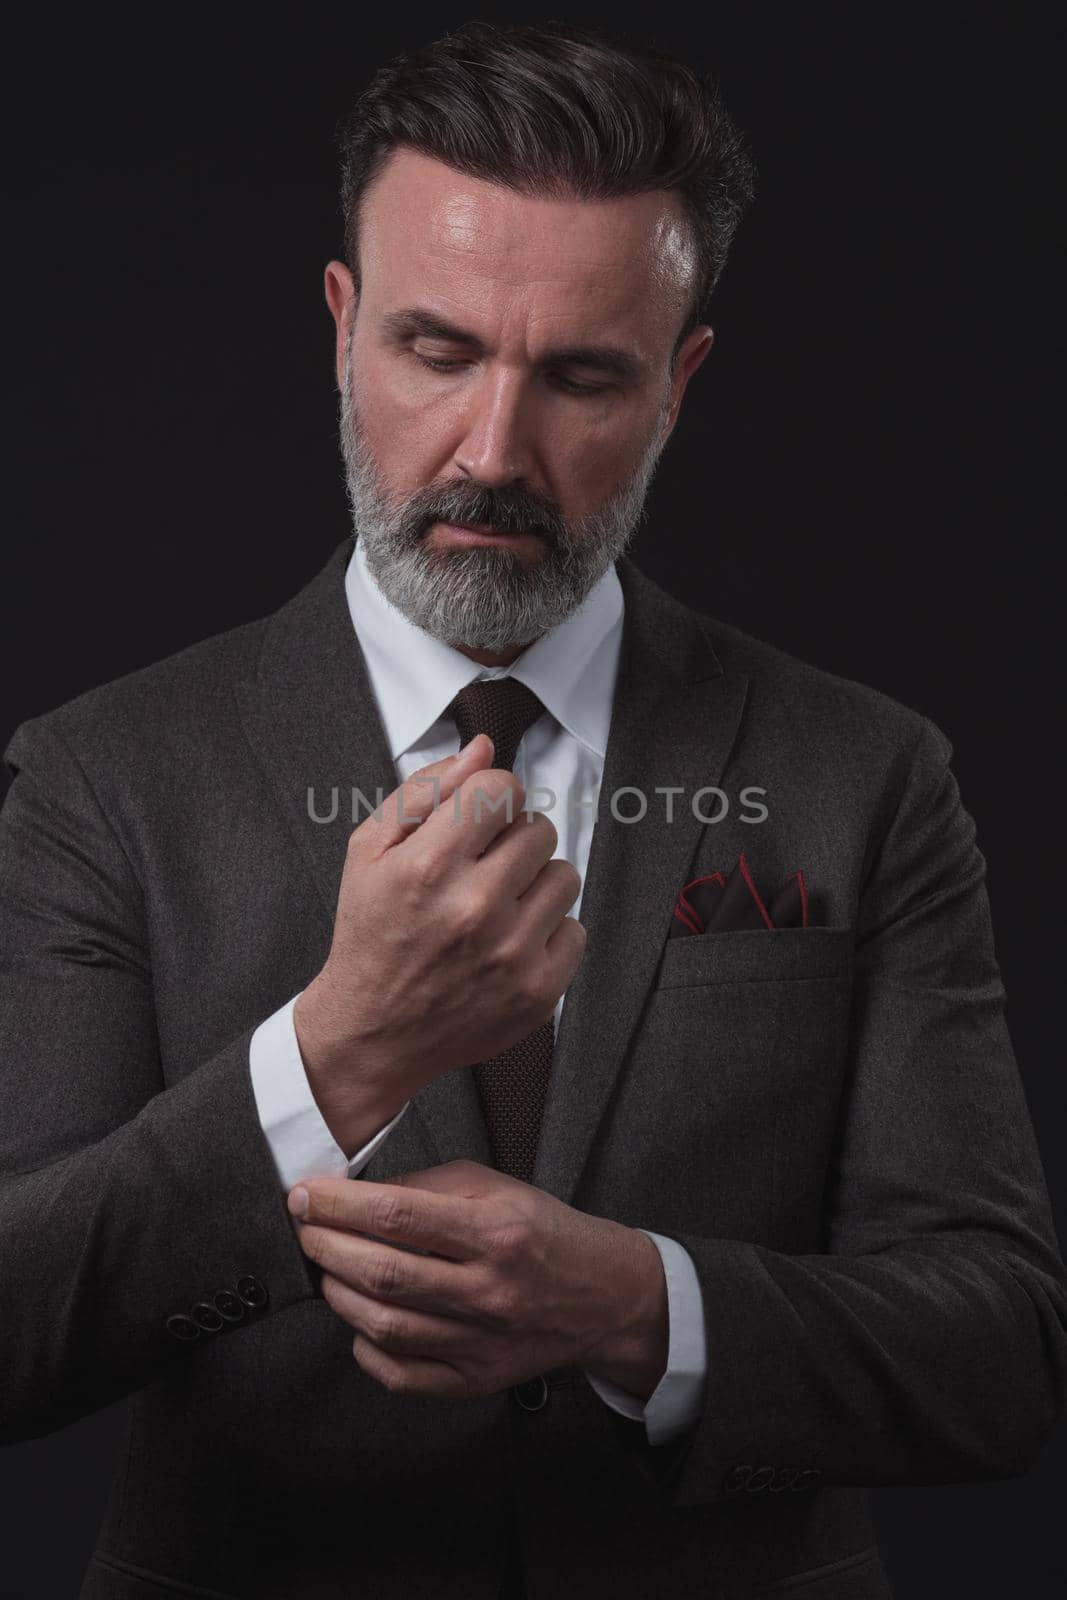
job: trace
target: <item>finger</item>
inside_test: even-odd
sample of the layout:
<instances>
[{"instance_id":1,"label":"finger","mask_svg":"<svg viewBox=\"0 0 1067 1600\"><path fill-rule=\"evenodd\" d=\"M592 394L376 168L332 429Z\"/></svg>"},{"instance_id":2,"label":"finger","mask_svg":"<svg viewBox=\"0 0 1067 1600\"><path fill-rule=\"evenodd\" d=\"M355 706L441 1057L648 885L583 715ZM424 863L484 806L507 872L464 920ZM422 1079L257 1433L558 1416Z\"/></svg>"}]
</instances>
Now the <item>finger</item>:
<instances>
[{"instance_id":1,"label":"finger","mask_svg":"<svg viewBox=\"0 0 1067 1600\"><path fill-rule=\"evenodd\" d=\"M437 806L418 830L413 847L429 856L462 856L475 861L500 833L522 817L525 788L513 772L484 765L467 775L460 784L454 786L447 803Z\"/></svg>"},{"instance_id":2,"label":"finger","mask_svg":"<svg viewBox=\"0 0 1067 1600\"><path fill-rule=\"evenodd\" d=\"M587 928L576 918L569 916L564 918L555 931L547 940L545 947L550 985L558 993L563 993L580 967L584 958L587 940Z\"/></svg>"},{"instance_id":3,"label":"finger","mask_svg":"<svg viewBox=\"0 0 1067 1600\"><path fill-rule=\"evenodd\" d=\"M426 765L415 772L382 801L382 805L369 815L355 831L359 849L366 852L368 859L376 859L408 837L473 774L482 769L488 770L493 753L493 742L487 734L479 733L456 754Z\"/></svg>"},{"instance_id":4,"label":"finger","mask_svg":"<svg viewBox=\"0 0 1067 1600\"><path fill-rule=\"evenodd\" d=\"M475 868L477 882L483 886L487 895L495 901L516 900L529 889L547 863L551 860L558 845L558 829L543 812L523 810L491 841Z\"/></svg>"},{"instance_id":5,"label":"finger","mask_svg":"<svg viewBox=\"0 0 1067 1600\"><path fill-rule=\"evenodd\" d=\"M483 1397L462 1371L445 1363L415 1358L398 1358L380 1350L363 1335L357 1335L353 1343L353 1354L358 1364L365 1373L392 1393L459 1401Z\"/></svg>"},{"instance_id":6,"label":"finger","mask_svg":"<svg viewBox=\"0 0 1067 1600\"><path fill-rule=\"evenodd\" d=\"M484 1329L474 1327L460 1319L429 1312L404 1308L380 1301L355 1289L331 1274L324 1274L321 1285L323 1296L337 1315L372 1342L376 1348L394 1356L413 1356L433 1360L471 1360L488 1337Z\"/></svg>"},{"instance_id":7,"label":"finger","mask_svg":"<svg viewBox=\"0 0 1067 1600\"><path fill-rule=\"evenodd\" d=\"M519 928L532 945L537 941L545 945L559 927L567 910L578 899L582 885L580 876L572 863L561 857L547 862L536 880L516 902L515 913Z\"/></svg>"},{"instance_id":8,"label":"finger","mask_svg":"<svg viewBox=\"0 0 1067 1600\"><path fill-rule=\"evenodd\" d=\"M305 1225L300 1231L299 1242L306 1255L328 1273L356 1293L370 1297L375 1303L422 1314L429 1313L479 1324L487 1331L494 1321L480 1306L486 1295L487 1274L473 1263L445 1261L438 1257L413 1254L409 1249L335 1228Z\"/></svg>"},{"instance_id":9,"label":"finger","mask_svg":"<svg viewBox=\"0 0 1067 1600\"><path fill-rule=\"evenodd\" d=\"M484 1252L485 1208L476 1202L453 1194L436 1194L395 1184L373 1183L365 1180L316 1178L305 1180L289 1194L289 1209L305 1223L373 1235L392 1243L414 1246L454 1260L478 1260ZM297 1207L298 1188L308 1194L307 1209L302 1214Z\"/></svg>"},{"instance_id":10,"label":"finger","mask_svg":"<svg viewBox=\"0 0 1067 1600\"><path fill-rule=\"evenodd\" d=\"M468 1198L480 1198L493 1195L499 1189L517 1186L525 1187L520 1180L499 1170L468 1158L458 1158L429 1168L398 1174L390 1181L395 1184L438 1193L449 1193Z\"/></svg>"}]
</instances>

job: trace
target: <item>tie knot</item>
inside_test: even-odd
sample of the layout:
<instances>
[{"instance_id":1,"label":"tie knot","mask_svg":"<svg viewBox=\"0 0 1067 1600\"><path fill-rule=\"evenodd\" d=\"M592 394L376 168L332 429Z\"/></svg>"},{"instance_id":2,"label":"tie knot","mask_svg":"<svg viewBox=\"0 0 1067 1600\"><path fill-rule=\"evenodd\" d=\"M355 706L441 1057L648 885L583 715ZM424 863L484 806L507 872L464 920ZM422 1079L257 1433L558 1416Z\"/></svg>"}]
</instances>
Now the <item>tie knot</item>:
<instances>
[{"instance_id":1,"label":"tie knot","mask_svg":"<svg viewBox=\"0 0 1067 1600\"><path fill-rule=\"evenodd\" d=\"M479 731L488 734L494 742L493 767L511 770L522 736L545 710L537 695L522 682L510 675L497 679L476 679L464 687L445 710L455 721L459 732L461 750Z\"/></svg>"}]
</instances>

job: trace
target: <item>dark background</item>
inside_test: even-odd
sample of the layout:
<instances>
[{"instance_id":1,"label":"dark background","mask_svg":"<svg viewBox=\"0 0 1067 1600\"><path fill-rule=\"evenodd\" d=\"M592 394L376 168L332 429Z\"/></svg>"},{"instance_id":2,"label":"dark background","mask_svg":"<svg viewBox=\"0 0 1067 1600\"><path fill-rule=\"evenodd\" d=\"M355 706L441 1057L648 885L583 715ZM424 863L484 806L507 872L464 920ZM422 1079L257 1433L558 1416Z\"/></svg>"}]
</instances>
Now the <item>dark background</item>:
<instances>
[{"instance_id":1,"label":"dark background","mask_svg":"<svg viewBox=\"0 0 1067 1600\"><path fill-rule=\"evenodd\" d=\"M1014 1041L1065 1238L1065 1104L1058 976L1062 857L1054 691L1063 627L1054 560L1053 427L1063 344L1054 210L1062 73L1056 34L1035 11L808 9L733 4L684 20L658 5L649 19L585 10L569 19L630 27L716 76L761 165L760 194L715 297L716 348L690 387L634 552L642 567L677 596L832 671L872 684L932 717L957 747L954 765L984 851ZM332 128L380 62L475 15L503 22L516 13L440 11L386 25L322 6L279 21L228 10L221 20L65 17L42 7L7 38L16 117L6 147L8 368L17 409L7 488L0 734L84 690L277 607L314 574L349 528L337 440L332 324L322 298L322 266L341 249ZM874 1491L880 1537L898 1600L1062 1593L1067 1441L1062 1427L1034 1472L1004 1483ZM122 1406L0 1454L1 1595L46 1600L75 1595L103 1511Z\"/></svg>"}]
</instances>

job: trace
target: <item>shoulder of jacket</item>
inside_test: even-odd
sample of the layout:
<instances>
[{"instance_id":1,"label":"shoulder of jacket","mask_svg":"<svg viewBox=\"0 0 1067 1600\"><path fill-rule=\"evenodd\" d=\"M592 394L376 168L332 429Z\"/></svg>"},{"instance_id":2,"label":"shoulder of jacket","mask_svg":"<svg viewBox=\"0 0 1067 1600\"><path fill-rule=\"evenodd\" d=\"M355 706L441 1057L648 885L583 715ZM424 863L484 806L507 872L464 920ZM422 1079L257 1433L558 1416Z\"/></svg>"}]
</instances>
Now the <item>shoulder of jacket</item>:
<instances>
[{"instance_id":1,"label":"shoulder of jacket","mask_svg":"<svg viewBox=\"0 0 1067 1600\"><path fill-rule=\"evenodd\" d=\"M232 713L234 680L254 670L264 630L271 618L265 617L211 635L156 661L88 689L50 709L23 720L9 735L8 749L21 748L24 738L53 736L78 756L91 758L104 750L142 745L155 732L184 725L205 735L221 713Z\"/></svg>"},{"instance_id":2,"label":"shoulder of jacket","mask_svg":"<svg viewBox=\"0 0 1067 1600\"><path fill-rule=\"evenodd\" d=\"M749 678L749 702L752 713L770 719L776 726L795 728L811 742L830 745L858 738L864 747L880 746L887 752L914 749L925 736L931 738L945 760L953 750L947 736L925 713L864 682L822 668L737 627L700 612L698 618L727 674L741 673Z\"/></svg>"}]
</instances>

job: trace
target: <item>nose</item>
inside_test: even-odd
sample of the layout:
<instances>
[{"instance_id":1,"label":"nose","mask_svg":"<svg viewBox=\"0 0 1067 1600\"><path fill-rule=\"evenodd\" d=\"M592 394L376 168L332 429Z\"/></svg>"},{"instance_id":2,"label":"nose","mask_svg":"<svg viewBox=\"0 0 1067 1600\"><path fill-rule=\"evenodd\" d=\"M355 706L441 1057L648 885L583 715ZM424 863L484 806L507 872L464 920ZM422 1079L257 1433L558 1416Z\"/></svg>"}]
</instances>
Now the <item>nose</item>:
<instances>
[{"instance_id":1,"label":"nose","mask_svg":"<svg viewBox=\"0 0 1067 1600\"><path fill-rule=\"evenodd\" d=\"M530 478L533 461L532 425L520 375L499 370L494 373L488 371L472 388L468 410L465 415L463 436L454 453L455 462L465 474L483 483L499 487L521 478Z\"/></svg>"}]
</instances>

